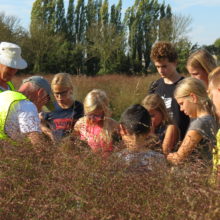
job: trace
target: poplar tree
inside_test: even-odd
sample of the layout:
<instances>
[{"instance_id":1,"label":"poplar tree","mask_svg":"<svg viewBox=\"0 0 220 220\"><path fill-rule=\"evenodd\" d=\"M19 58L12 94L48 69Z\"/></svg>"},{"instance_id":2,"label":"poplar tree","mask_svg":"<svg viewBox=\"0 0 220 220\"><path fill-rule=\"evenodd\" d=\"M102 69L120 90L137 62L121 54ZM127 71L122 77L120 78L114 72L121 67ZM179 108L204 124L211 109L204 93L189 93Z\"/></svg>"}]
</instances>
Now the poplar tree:
<instances>
[{"instance_id":1,"label":"poplar tree","mask_svg":"<svg viewBox=\"0 0 220 220\"><path fill-rule=\"evenodd\" d=\"M97 20L97 16L96 5L94 1L95 0L88 0L88 2L86 8L86 20L87 22L86 29L92 25L96 24Z\"/></svg>"},{"instance_id":2,"label":"poplar tree","mask_svg":"<svg viewBox=\"0 0 220 220\"><path fill-rule=\"evenodd\" d=\"M143 62L146 69L150 63L150 51L153 44L157 38L157 34L159 14L159 8L160 10L159 4L157 0L136 0L133 6L129 8L126 12L125 23L128 27L129 33L129 37L128 41L131 55L133 63L133 67L135 71L141 71L143 67Z\"/></svg>"},{"instance_id":3,"label":"poplar tree","mask_svg":"<svg viewBox=\"0 0 220 220\"><path fill-rule=\"evenodd\" d=\"M69 3L67 13L66 19L67 29L67 36L70 42L75 42L75 20L74 5L74 0L69 0Z\"/></svg>"},{"instance_id":4,"label":"poplar tree","mask_svg":"<svg viewBox=\"0 0 220 220\"><path fill-rule=\"evenodd\" d=\"M108 24L109 23L109 19L108 6L108 0L104 0L104 1L100 9L101 24L104 25Z\"/></svg>"},{"instance_id":5,"label":"poplar tree","mask_svg":"<svg viewBox=\"0 0 220 220\"><path fill-rule=\"evenodd\" d=\"M85 15L85 7L84 0L78 0L75 11L76 16L75 25L76 42L77 43L82 43L84 41L85 27L86 22Z\"/></svg>"},{"instance_id":6,"label":"poplar tree","mask_svg":"<svg viewBox=\"0 0 220 220\"><path fill-rule=\"evenodd\" d=\"M57 0L56 4L55 15L55 32L57 33L61 33L66 34L67 32L66 28L65 11L64 4L63 0Z\"/></svg>"}]
</instances>

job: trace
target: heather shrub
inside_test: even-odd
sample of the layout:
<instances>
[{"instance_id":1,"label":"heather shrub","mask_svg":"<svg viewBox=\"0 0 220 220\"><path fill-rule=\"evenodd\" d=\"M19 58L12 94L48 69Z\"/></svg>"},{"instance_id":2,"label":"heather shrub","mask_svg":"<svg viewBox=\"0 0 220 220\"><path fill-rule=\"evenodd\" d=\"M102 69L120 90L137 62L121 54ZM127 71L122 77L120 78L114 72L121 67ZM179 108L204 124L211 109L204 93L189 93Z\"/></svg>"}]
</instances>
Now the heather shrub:
<instances>
[{"instance_id":1,"label":"heather shrub","mask_svg":"<svg viewBox=\"0 0 220 220\"><path fill-rule=\"evenodd\" d=\"M5 220L10 219L81 219L169 219L220 219L220 203L219 190L209 186L208 180L210 173L209 168L193 164L186 164L180 167L159 167L156 172L128 172L125 167L121 167L119 161L113 156L105 158L92 154L89 147L83 142L74 138L66 138L58 145L54 146L49 143L44 146L33 147L27 141L15 144L0 140L0 219ZM157 76L141 77L113 76L86 77L78 76L73 77L73 81L76 88L76 99L82 101L87 93L94 88L104 89L110 97L113 116L117 119L125 108L134 103L138 103L145 97L149 83ZM19 76L14 81L17 88L23 77ZM121 142L116 147L116 152L122 148ZM45 77L51 80L52 74Z\"/></svg>"},{"instance_id":2,"label":"heather shrub","mask_svg":"<svg viewBox=\"0 0 220 220\"><path fill-rule=\"evenodd\" d=\"M9 146L5 143L1 143L0 162L1 177L0 186L0 219L219 219L220 215L219 206L220 199L218 195L220 190L212 188L207 184L208 170L203 167L196 167L189 165L174 169L162 167L153 173L145 172L141 173L127 172L124 168L119 166L115 157L102 158L97 155L92 154L87 145L78 140L64 140L61 146L50 146L32 147L27 143L16 144L18 146Z\"/></svg>"}]
</instances>

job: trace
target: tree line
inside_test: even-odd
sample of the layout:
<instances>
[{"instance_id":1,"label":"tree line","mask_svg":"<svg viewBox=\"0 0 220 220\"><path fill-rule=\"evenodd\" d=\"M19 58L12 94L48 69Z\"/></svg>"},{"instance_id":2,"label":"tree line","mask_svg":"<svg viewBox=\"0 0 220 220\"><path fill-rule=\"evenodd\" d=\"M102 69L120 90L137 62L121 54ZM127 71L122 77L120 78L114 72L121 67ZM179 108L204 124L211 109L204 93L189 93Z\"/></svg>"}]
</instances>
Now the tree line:
<instances>
[{"instance_id":1,"label":"tree line","mask_svg":"<svg viewBox=\"0 0 220 220\"><path fill-rule=\"evenodd\" d=\"M122 12L122 0L118 0L117 4L109 5L108 0L75 0L69 0L67 8L65 8L63 0L36 0L32 6L30 27L28 31L21 27L15 17L8 16L3 13L0 14L0 41L9 41L17 43L22 47L23 53L29 64L27 72L42 73L48 73L67 72L73 74L83 74L90 75L114 73L123 73L130 74L147 73L154 70L150 60L150 51L153 44L159 40L171 41L175 44L179 53L179 71L185 72L185 62L191 50L198 48L198 45L193 45L187 37L187 35L190 30L191 18L185 16L173 14L171 6L164 3L160 4L157 0L135 0L133 5L126 10L124 14ZM220 54L220 47L219 42L215 45L210 45L206 48L216 55Z\"/></svg>"}]
</instances>

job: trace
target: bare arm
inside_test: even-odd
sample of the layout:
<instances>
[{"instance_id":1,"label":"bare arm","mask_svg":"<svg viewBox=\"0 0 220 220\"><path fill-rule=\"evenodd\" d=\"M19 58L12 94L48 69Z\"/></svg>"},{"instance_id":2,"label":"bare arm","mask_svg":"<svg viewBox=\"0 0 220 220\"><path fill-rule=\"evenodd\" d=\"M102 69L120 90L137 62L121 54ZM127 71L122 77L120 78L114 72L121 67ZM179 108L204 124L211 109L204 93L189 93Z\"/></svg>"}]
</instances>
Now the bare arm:
<instances>
[{"instance_id":1,"label":"bare arm","mask_svg":"<svg viewBox=\"0 0 220 220\"><path fill-rule=\"evenodd\" d=\"M56 139L53 134L51 129L49 127L47 123L48 122L44 120L43 115L42 113L39 113L39 117L41 121L40 123L40 127L43 133L49 137L55 144L56 140Z\"/></svg>"},{"instance_id":2,"label":"bare arm","mask_svg":"<svg viewBox=\"0 0 220 220\"><path fill-rule=\"evenodd\" d=\"M201 134L199 133L195 130L191 130L189 131L188 131L180 147L177 152L173 153L169 153L167 157L167 160L174 164L178 164L182 162L183 160L187 158L190 153L195 149L197 145L200 141L202 138Z\"/></svg>"},{"instance_id":3,"label":"bare arm","mask_svg":"<svg viewBox=\"0 0 220 220\"><path fill-rule=\"evenodd\" d=\"M171 152L174 148L174 147L177 143L179 139L179 133L178 128L174 125L168 125L162 145L163 153L166 155Z\"/></svg>"},{"instance_id":4,"label":"bare arm","mask_svg":"<svg viewBox=\"0 0 220 220\"><path fill-rule=\"evenodd\" d=\"M45 121L41 121L40 126L41 129L43 133L49 137L53 142L56 142L56 139L53 134L51 129L48 127L46 122Z\"/></svg>"},{"instance_id":5,"label":"bare arm","mask_svg":"<svg viewBox=\"0 0 220 220\"><path fill-rule=\"evenodd\" d=\"M38 132L31 132L27 134L27 136L31 143L36 146L36 145L41 146L45 145L46 143L46 141L42 134Z\"/></svg>"}]
</instances>

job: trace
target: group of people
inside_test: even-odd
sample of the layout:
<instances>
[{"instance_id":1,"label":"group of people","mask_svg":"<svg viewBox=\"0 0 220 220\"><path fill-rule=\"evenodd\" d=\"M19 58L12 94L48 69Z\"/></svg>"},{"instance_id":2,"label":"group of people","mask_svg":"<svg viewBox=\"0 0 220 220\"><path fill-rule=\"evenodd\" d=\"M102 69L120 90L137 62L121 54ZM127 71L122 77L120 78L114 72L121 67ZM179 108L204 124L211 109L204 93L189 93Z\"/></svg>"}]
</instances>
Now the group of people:
<instances>
[{"instance_id":1,"label":"group of people","mask_svg":"<svg viewBox=\"0 0 220 220\"><path fill-rule=\"evenodd\" d=\"M186 65L188 71L191 76L185 78L178 73L177 68L178 57L175 47L169 42L160 41L155 44L151 51L151 58L161 78L151 84L142 102L128 107L122 114L119 122L111 118L111 112L109 106L110 101L104 90L94 89L87 94L83 103L74 99L73 88L71 77L68 73L59 73L54 76L50 85L48 81L41 76L34 76L24 79L20 87L16 92L11 80L18 70L27 68L27 63L21 56L21 48L17 45L6 42L0 43L0 139L7 140L18 140L27 138L34 145L45 143L45 136L49 138L52 142L58 144L65 136L73 136L85 141L94 153L100 154L105 158L113 154L116 144L122 142L123 149L114 154L130 168L152 170L156 165L166 166L167 162L176 165L181 164L186 161L201 162L205 165L210 165L213 160L213 170L216 175L216 181L220 176L220 151L220 131L217 135L219 127L220 107L220 68L211 54L204 49L200 49L190 55Z\"/></svg>"}]
</instances>

